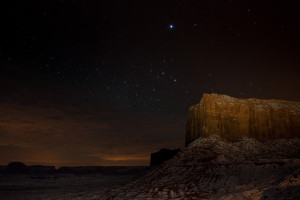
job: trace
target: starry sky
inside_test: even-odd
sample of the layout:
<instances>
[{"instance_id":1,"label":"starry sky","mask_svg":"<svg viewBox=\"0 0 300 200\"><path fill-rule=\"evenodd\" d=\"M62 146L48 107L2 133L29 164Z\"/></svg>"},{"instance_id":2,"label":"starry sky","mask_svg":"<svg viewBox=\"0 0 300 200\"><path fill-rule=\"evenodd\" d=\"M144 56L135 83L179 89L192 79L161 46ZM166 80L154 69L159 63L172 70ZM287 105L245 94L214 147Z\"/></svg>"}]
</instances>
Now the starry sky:
<instances>
[{"instance_id":1,"label":"starry sky","mask_svg":"<svg viewBox=\"0 0 300 200\"><path fill-rule=\"evenodd\" d=\"M300 50L299 7L293 1L219 0L193 0L129 1L113 0L109 1L95 0L34 0L26 1L1 1L0 67L0 165L13 161L21 161L27 164L40 164L60 166L91 165L149 165L150 153L163 148L180 148L184 147L185 127L189 107L199 102L204 93L220 93L242 98L282 99L287 100L300 101Z\"/></svg>"}]
</instances>

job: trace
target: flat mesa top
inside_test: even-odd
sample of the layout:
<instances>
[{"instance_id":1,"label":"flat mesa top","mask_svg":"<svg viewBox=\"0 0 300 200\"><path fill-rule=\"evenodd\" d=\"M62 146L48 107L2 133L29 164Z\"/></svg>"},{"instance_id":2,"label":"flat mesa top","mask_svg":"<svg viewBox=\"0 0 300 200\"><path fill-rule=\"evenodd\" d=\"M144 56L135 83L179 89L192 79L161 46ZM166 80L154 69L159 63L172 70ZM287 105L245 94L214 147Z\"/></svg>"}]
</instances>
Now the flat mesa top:
<instances>
[{"instance_id":1,"label":"flat mesa top","mask_svg":"<svg viewBox=\"0 0 300 200\"><path fill-rule=\"evenodd\" d=\"M203 102L207 100L208 101L214 101L217 103L223 103L231 105L237 104L244 104L246 105L250 103L256 107L271 107L276 110L277 109L282 109L280 108L288 109L300 112L300 102L292 101L280 100L272 99L266 100L268 99L264 99L248 98L250 99L237 98L226 95L220 94L214 94L216 93L209 94L205 93L202 98L200 102L200 104ZM193 109L194 105L190 108ZM199 104L198 104L194 106L198 106Z\"/></svg>"}]
</instances>

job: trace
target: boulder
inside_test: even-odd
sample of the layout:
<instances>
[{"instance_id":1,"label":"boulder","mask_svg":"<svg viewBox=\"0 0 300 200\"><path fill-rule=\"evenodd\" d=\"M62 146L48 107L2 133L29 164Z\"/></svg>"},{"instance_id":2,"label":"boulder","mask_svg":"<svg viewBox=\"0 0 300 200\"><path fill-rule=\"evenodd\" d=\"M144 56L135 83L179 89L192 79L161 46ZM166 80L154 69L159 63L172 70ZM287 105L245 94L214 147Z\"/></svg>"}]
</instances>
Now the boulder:
<instances>
[{"instance_id":1,"label":"boulder","mask_svg":"<svg viewBox=\"0 0 300 200\"><path fill-rule=\"evenodd\" d=\"M190 107L189 111L190 111L186 127L186 139L185 144L187 145L200 137L205 137L213 134L217 134L222 138L232 141L240 140L243 137L255 138L260 141L271 140L281 138L292 138L300 136L300 102L296 102L279 100L263 100L251 98L252 99L244 99L234 98L226 95L212 94L204 94L199 104Z\"/></svg>"}]
</instances>

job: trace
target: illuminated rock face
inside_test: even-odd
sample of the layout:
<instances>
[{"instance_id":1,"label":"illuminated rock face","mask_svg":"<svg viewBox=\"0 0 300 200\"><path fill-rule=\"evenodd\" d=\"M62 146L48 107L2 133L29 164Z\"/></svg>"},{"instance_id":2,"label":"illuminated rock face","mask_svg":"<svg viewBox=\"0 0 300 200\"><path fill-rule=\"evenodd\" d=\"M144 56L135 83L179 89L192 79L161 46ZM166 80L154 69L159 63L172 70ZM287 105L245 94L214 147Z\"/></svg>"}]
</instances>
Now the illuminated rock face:
<instances>
[{"instance_id":1,"label":"illuminated rock face","mask_svg":"<svg viewBox=\"0 0 300 200\"><path fill-rule=\"evenodd\" d=\"M300 102L293 102L278 100L243 99L235 98L226 95L210 94L204 94L199 104L190 107L190 112L188 118L186 129L186 146L197 138L217 134L226 139L232 141L238 140L245 136L255 138L261 141L272 140L272 139L300 137Z\"/></svg>"}]
</instances>

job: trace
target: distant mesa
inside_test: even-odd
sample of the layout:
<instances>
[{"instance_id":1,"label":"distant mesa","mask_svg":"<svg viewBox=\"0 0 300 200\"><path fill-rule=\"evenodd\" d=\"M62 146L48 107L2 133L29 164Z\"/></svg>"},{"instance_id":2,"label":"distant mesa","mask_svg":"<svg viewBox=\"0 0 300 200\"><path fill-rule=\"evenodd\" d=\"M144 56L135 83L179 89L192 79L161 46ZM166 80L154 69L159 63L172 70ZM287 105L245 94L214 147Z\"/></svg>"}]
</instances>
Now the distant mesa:
<instances>
[{"instance_id":1,"label":"distant mesa","mask_svg":"<svg viewBox=\"0 0 300 200\"><path fill-rule=\"evenodd\" d=\"M7 171L7 166L1 165L0 166L0 174L5 174Z\"/></svg>"},{"instance_id":2,"label":"distant mesa","mask_svg":"<svg viewBox=\"0 0 300 200\"><path fill-rule=\"evenodd\" d=\"M300 136L300 102L296 102L279 100L263 100L251 98L252 99L242 99L231 97L226 95L212 94L204 94L199 104L190 107L189 111L190 111L186 127L186 139L185 144L187 145L200 137L206 137L213 134L217 134L224 139L231 141L235 141L239 140L243 137L255 138L260 141L272 140L282 138L292 138Z\"/></svg>"},{"instance_id":3,"label":"distant mesa","mask_svg":"<svg viewBox=\"0 0 300 200\"><path fill-rule=\"evenodd\" d=\"M51 173L55 173L56 171L55 166L50 166L36 165L32 165L27 167L28 168L28 172L31 173L47 174Z\"/></svg>"},{"instance_id":4,"label":"distant mesa","mask_svg":"<svg viewBox=\"0 0 300 200\"><path fill-rule=\"evenodd\" d=\"M137 175L142 174L149 169L147 168L149 167L141 166L79 166L69 167L64 166L62 167L58 168L57 173L69 174L67 173L79 175L90 174L99 173L103 175L133 175L131 174Z\"/></svg>"},{"instance_id":5,"label":"distant mesa","mask_svg":"<svg viewBox=\"0 0 300 200\"><path fill-rule=\"evenodd\" d=\"M25 164L21 162L13 162L9 163L6 169L6 172L10 174L22 174L27 173L27 168Z\"/></svg>"},{"instance_id":6,"label":"distant mesa","mask_svg":"<svg viewBox=\"0 0 300 200\"><path fill-rule=\"evenodd\" d=\"M72 167L68 167L62 166L64 167L60 167L58 170L59 173L71 173L74 171L70 168Z\"/></svg>"},{"instance_id":7,"label":"distant mesa","mask_svg":"<svg viewBox=\"0 0 300 200\"><path fill-rule=\"evenodd\" d=\"M152 167L161 165L164 161L168 160L175 156L177 153L181 151L180 149L176 149L172 150L163 148L159 151L151 154L151 158L150 165Z\"/></svg>"},{"instance_id":8,"label":"distant mesa","mask_svg":"<svg viewBox=\"0 0 300 200\"><path fill-rule=\"evenodd\" d=\"M46 174L55 173L56 171L55 166L51 166L35 165L26 166L24 163L20 162L12 162L5 166L1 166L0 169L0 173L3 174L5 173L10 174Z\"/></svg>"}]
</instances>

